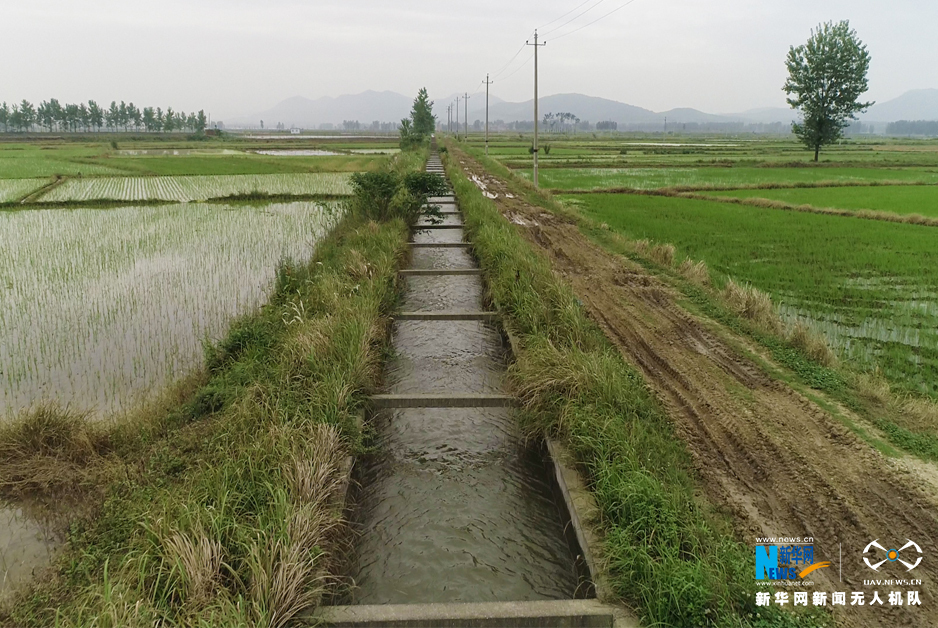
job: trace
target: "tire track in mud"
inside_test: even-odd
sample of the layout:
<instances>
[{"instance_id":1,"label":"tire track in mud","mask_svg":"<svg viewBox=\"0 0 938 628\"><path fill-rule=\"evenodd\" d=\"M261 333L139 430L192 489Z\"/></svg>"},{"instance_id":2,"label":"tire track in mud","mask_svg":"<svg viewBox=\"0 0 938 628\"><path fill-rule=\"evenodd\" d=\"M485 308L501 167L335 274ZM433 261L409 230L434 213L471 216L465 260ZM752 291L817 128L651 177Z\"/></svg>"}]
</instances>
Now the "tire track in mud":
<instances>
[{"instance_id":1,"label":"tire track in mud","mask_svg":"<svg viewBox=\"0 0 938 628\"><path fill-rule=\"evenodd\" d=\"M458 156L466 171L484 181L503 215L518 227L527 240L547 254L555 270L570 283L588 313L629 362L637 366L672 418L677 431L687 444L709 499L730 509L740 537L751 546L758 536L813 536L818 560L831 560L835 566L812 573L818 591L865 591L868 600L876 589L863 587L862 579L915 578L924 581L921 587L893 587L921 590L922 607L836 607L837 624L848 626L938 626L938 598L932 594L938 581L938 557L928 553L938 548L938 500L922 483L864 443L838 421L784 383L774 380L676 304L677 293L642 267L592 244L572 222L513 197L503 182L463 155ZM871 540L903 544L907 538L918 542L926 556L914 573L874 573L863 564L861 554ZM843 583L838 578L838 553L843 546ZM885 599L888 587L878 592Z\"/></svg>"}]
</instances>

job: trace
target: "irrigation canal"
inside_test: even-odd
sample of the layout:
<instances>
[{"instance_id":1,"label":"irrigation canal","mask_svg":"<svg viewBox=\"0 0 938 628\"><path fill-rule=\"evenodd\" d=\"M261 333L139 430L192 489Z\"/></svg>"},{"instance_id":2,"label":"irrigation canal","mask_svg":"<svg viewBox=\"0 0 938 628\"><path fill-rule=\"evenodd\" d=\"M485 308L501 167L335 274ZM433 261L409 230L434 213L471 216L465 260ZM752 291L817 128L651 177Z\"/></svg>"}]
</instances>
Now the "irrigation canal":
<instances>
[{"instance_id":1,"label":"irrigation canal","mask_svg":"<svg viewBox=\"0 0 938 628\"><path fill-rule=\"evenodd\" d=\"M463 239L462 216L453 196L430 199L443 210L443 223L434 225L426 218L413 229L411 268L402 272L407 288L393 329L393 355L384 372L388 394L375 396L377 451L360 462L358 473L357 519L362 533L357 543L352 602L357 605L570 600L576 593L578 578L573 553L564 533L564 522L540 448L523 443L511 413L512 399L503 392L507 354L500 332L492 325L493 313L483 311L483 282L475 260ZM438 154L433 153L426 170L444 174Z\"/></svg>"}]
</instances>

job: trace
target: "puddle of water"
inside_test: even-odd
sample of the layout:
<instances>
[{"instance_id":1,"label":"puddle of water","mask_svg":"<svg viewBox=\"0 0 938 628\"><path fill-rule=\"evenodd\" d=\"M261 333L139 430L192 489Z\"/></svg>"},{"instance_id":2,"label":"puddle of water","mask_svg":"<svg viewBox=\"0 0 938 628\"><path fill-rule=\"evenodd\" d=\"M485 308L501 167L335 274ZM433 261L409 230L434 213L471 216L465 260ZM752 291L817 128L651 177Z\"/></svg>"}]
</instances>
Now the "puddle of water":
<instances>
[{"instance_id":1,"label":"puddle of water","mask_svg":"<svg viewBox=\"0 0 938 628\"><path fill-rule=\"evenodd\" d=\"M337 152L327 150L315 149L305 149L289 150L285 149L283 150L254 150L256 154L272 156L338 156L342 154Z\"/></svg>"},{"instance_id":2,"label":"puddle of water","mask_svg":"<svg viewBox=\"0 0 938 628\"><path fill-rule=\"evenodd\" d=\"M49 565L59 542L47 527L26 516L22 508L0 507L0 598L8 596L16 588L32 580L37 572Z\"/></svg>"}]
</instances>

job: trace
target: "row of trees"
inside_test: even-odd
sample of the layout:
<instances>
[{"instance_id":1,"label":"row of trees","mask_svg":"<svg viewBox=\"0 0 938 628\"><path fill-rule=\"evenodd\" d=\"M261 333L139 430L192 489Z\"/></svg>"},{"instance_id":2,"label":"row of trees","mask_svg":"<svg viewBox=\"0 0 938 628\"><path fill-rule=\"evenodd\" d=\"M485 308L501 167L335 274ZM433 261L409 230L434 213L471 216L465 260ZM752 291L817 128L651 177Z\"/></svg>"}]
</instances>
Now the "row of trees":
<instances>
[{"instance_id":1,"label":"row of trees","mask_svg":"<svg viewBox=\"0 0 938 628\"><path fill-rule=\"evenodd\" d=\"M164 111L160 108L146 107L141 110L131 103L113 101L107 109L102 107L92 100L78 104L62 104L56 99L42 102L36 107L25 99L21 103L10 106L4 101L0 106L0 124L5 132L16 131L26 132L38 128L50 131L100 131L104 128L110 131L134 131L163 132L180 131L203 132L207 125L207 120L203 110L195 113L176 112L170 107Z\"/></svg>"},{"instance_id":2,"label":"row of trees","mask_svg":"<svg viewBox=\"0 0 938 628\"><path fill-rule=\"evenodd\" d=\"M548 113L544 115L543 124L549 132L553 132L555 127L559 125L561 134L564 132L568 124L572 126L575 132L576 126L580 121L578 117L571 113L567 112L560 112L558 113Z\"/></svg>"},{"instance_id":3,"label":"row of trees","mask_svg":"<svg viewBox=\"0 0 938 628\"><path fill-rule=\"evenodd\" d=\"M915 121L902 120L890 123L886 127L886 135L936 136L938 136L938 121L927 121L923 120Z\"/></svg>"}]
</instances>

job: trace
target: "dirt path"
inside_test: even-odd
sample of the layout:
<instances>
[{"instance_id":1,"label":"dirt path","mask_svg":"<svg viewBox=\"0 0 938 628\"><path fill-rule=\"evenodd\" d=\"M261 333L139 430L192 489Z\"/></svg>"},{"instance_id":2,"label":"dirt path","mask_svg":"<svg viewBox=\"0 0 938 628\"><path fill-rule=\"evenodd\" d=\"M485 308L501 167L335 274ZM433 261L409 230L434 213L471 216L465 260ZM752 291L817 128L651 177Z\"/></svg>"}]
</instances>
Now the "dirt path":
<instances>
[{"instance_id":1,"label":"dirt path","mask_svg":"<svg viewBox=\"0 0 938 628\"><path fill-rule=\"evenodd\" d=\"M503 214L518 226L526 238L549 256L555 269L569 281L591 317L630 362L637 366L663 403L689 448L710 500L730 508L743 539L753 547L758 536L814 537L816 560L830 560L834 565L811 574L817 585L810 590L847 592L847 607L837 607L838 624L852 626L938 626L938 601L932 593L938 580L938 522L935 495L929 495L920 482L867 445L813 403L784 384L767 377L757 365L740 356L717 335L675 303L678 293L639 266L592 243L572 223L516 198L506 197L506 185L460 154L465 170L484 180ZM878 574L863 564L862 551L875 538L888 548L903 546L911 538L922 547L925 558L911 574L898 563L888 563ZM888 591L921 591L921 608L889 607ZM863 586L863 579L912 578L923 580L920 586ZM885 605L873 608L849 606L851 592L864 590L867 605L877 589ZM839 577L841 547L843 583Z\"/></svg>"}]
</instances>

